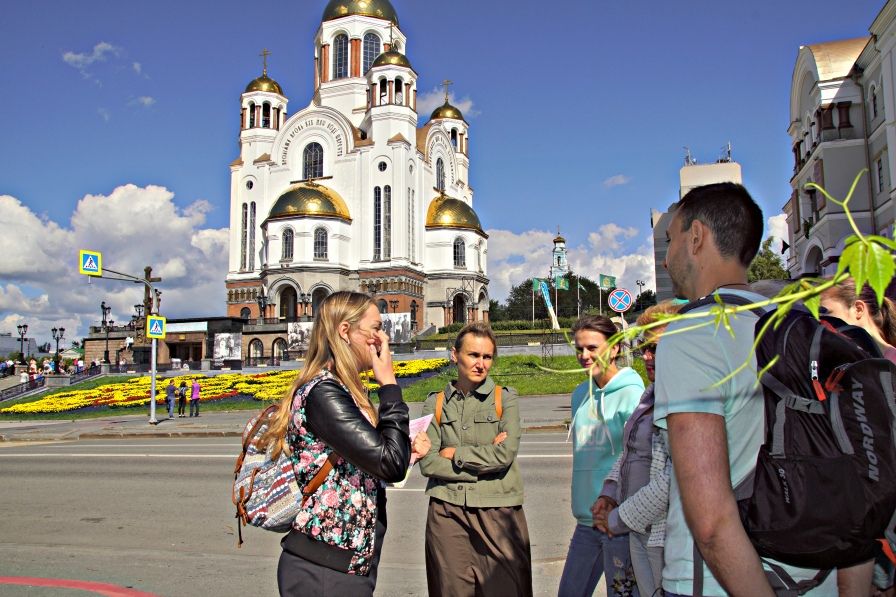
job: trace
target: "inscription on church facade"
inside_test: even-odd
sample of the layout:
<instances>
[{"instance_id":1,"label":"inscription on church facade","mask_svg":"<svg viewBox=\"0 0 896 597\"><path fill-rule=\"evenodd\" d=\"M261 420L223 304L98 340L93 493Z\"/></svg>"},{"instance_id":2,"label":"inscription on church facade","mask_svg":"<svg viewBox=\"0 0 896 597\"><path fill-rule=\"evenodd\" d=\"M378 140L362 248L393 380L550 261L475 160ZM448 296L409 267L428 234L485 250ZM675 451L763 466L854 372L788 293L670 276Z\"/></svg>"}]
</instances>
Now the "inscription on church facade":
<instances>
[{"instance_id":1,"label":"inscription on church facade","mask_svg":"<svg viewBox=\"0 0 896 597\"><path fill-rule=\"evenodd\" d=\"M323 118L309 118L295 124L286 136L281 153L281 164L286 166L289 149L296 136L304 130L312 128L318 128L326 130L335 141L336 149L336 155L341 157L344 153L344 137L341 130L333 121Z\"/></svg>"}]
</instances>

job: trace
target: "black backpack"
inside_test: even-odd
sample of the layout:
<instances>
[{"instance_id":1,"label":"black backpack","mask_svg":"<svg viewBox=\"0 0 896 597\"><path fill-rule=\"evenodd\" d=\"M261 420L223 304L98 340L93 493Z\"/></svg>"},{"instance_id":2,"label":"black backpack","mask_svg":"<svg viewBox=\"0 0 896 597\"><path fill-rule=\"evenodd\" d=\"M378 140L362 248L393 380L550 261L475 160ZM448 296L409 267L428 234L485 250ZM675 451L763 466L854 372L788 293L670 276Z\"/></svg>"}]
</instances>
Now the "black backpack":
<instances>
[{"instance_id":1,"label":"black backpack","mask_svg":"<svg viewBox=\"0 0 896 597\"><path fill-rule=\"evenodd\" d=\"M797 583L779 567L775 566L779 594L801 594L819 584L830 569L848 567L873 558L877 540L886 537L891 546L896 545L896 439L896 364L881 357L880 350L867 332L824 314L818 321L804 306L796 305L775 328L768 328L755 350L765 401L765 440L759 452L754 473L735 488L742 522L759 556L795 566L823 570L815 579ZM728 304L745 305L751 302L741 296L724 294L721 298ZM712 296L685 306L687 310L715 302ZM755 328L758 334L772 313L761 313ZM776 356L778 360L766 369Z\"/></svg>"}]
</instances>

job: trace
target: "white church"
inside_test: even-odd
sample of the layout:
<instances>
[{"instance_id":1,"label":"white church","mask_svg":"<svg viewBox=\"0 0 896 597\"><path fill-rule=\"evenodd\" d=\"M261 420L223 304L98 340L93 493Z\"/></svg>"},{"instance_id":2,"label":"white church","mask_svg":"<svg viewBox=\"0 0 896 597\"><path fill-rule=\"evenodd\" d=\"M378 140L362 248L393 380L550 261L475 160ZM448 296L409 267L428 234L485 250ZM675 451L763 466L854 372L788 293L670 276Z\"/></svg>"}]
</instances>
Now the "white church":
<instances>
[{"instance_id":1,"label":"white church","mask_svg":"<svg viewBox=\"0 0 896 597\"><path fill-rule=\"evenodd\" d=\"M231 189L229 270L226 278L228 315L252 319L263 317L267 328L308 318L322 299L337 290L358 290L372 294L383 312L410 313L413 330L488 318L487 236L473 207L473 190L469 185L469 126L459 109L446 102L421 122L417 112L417 73L404 52L408 41L389 0L329 0L313 42L314 87L310 102L289 109L289 99L282 87L268 75L266 62L261 76L251 81L241 96L240 154L231 164ZM257 330L261 335L273 339L279 330ZM259 346L267 355L277 347Z\"/></svg>"}]
</instances>

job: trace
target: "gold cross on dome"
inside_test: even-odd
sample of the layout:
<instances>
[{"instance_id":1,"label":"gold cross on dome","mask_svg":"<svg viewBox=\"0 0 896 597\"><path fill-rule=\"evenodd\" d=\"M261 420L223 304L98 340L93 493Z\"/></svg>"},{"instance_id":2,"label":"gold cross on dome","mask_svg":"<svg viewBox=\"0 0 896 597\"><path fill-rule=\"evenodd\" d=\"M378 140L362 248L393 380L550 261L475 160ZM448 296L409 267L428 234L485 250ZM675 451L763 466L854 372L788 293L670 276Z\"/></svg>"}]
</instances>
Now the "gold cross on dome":
<instances>
[{"instance_id":1,"label":"gold cross on dome","mask_svg":"<svg viewBox=\"0 0 896 597\"><path fill-rule=\"evenodd\" d=\"M445 79L442 83L442 85L445 89L445 102L447 103L449 99L449 89L450 87L453 83L453 81Z\"/></svg>"},{"instance_id":2,"label":"gold cross on dome","mask_svg":"<svg viewBox=\"0 0 896 597\"><path fill-rule=\"evenodd\" d=\"M389 25L390 35L390 49L392 49L394 42L393 34L394 24L390 21Z\"/></svg>"},{"instance_id":3,"label":"gold cross on dome","mask_svg":"<svg viewBox=\"0 0 896 597\"><path fill-rule=\"evenodd\" d=\"M271 52L266 48L265 47L260 55L263 59L263 75L266 75L267 61L267 57L271 55Z\"/></svg>"}]
</instances>

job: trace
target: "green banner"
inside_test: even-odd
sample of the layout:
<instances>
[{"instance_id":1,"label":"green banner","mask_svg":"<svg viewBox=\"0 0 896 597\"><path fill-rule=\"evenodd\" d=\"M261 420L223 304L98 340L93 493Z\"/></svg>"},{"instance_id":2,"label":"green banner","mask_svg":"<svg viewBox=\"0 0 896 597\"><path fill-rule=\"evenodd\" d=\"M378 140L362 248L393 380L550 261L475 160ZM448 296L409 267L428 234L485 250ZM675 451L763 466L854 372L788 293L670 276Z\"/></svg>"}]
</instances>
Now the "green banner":
<instances>
[{"instance_id":1,"label":"green banner","mask_svg":"<svg viewBox=\"0 0 896 597\"><path fill-rule=\"evenodd\" d=\"M599 274L599 285L602 290L608 290L616 288L616 277L602 274Z\"/></svg>"},{"instance_id":2,"label":"green banner","mask_svg":"<svg viewBox=\"0 0 896 597\"><path fill-rule=\"evenodd\" d=\"M532 290L536 292L540 290L540 288L541 280L537 278L533 278L532 281Z\"/></svg>"},{"instance_id":3,"label":"green banner","mask_svg":"<svg viewBox=\"0 0 896 597\"><path fill-rule=\"evenodd\" d=\"M559 276L554 278L555 286L558 290L569 290L569 280L564 277Z\"/></svg>"}]
</instances>

